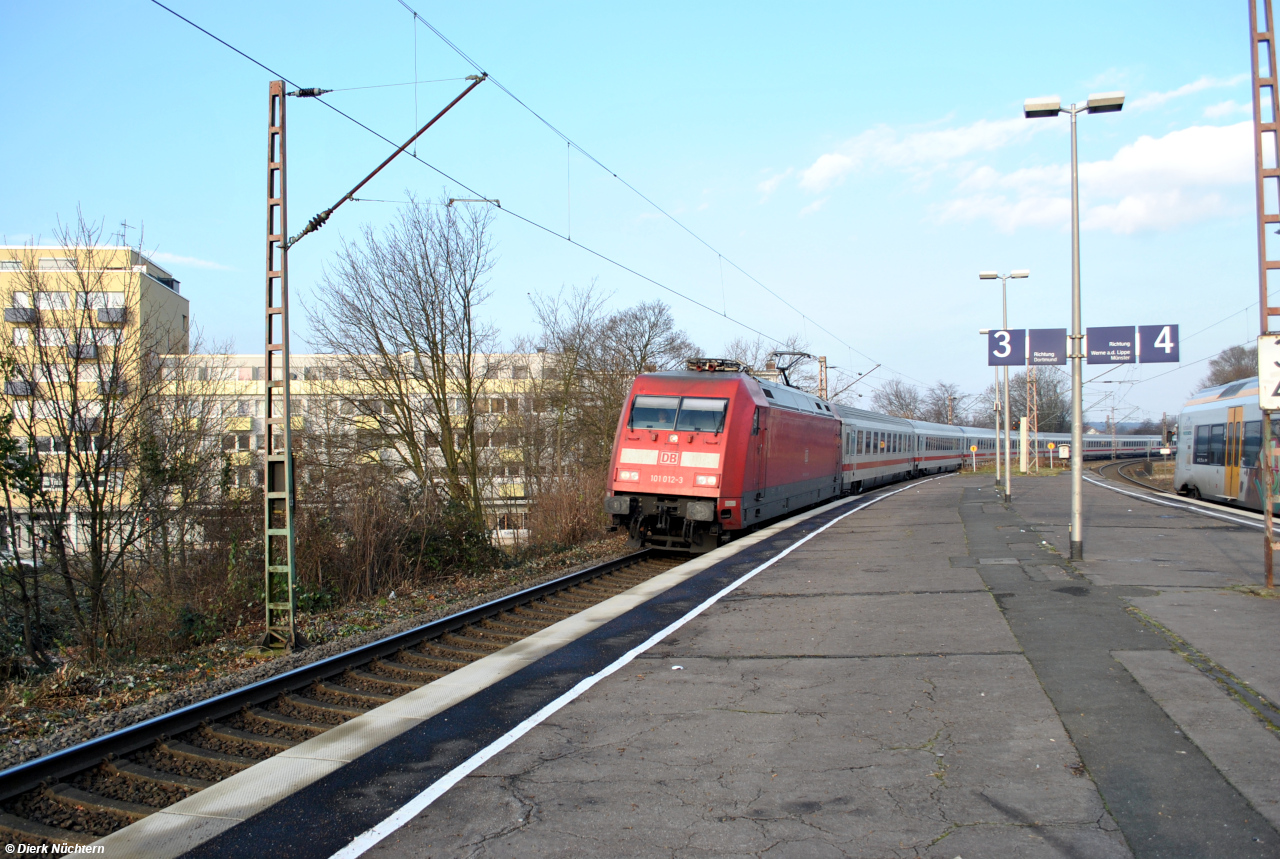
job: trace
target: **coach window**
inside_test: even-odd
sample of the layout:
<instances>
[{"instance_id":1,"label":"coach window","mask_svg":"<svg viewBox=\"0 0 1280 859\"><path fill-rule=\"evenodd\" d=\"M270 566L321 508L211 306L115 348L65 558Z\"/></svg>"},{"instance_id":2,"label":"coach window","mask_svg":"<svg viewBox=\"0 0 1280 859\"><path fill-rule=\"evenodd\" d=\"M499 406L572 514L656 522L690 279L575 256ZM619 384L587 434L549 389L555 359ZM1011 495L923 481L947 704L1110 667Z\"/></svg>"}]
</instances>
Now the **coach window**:
<instances>
[{"instance_id":1,"label":"coach window","mask_svg":"<svg viewBox=\"0 0 1280 859\"><path fill-rule=\"evenodd\" d=\"M1261 421L1244 422L1244 434L1241 466L1255 468L1259 466L1258 458L1261 447Z\"/></svg>"},{"instance_id":2,"label":"coach window","mask_svg":"<svg viewBox=\"0 0 1280 859\"><path fill-rule=\"evenodd\" d=\"M637 396L634 401L629 422L629 427L641 429L674 429L681 398L674 397Z\"/></svg>"}]
</instances>

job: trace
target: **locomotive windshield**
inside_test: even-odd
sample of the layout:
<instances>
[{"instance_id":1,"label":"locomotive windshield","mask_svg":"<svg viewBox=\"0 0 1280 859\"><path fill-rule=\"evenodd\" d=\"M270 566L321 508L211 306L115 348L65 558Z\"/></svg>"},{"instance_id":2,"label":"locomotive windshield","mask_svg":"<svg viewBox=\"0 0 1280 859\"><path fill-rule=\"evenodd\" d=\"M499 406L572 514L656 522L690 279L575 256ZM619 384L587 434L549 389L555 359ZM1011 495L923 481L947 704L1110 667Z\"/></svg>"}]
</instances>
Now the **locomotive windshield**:
<instances>
[{"instance_id":1,"label":"locomotive windshield","mask_svg":"<svg viewBox=\"0 0 1280 859\"><path fill-rule=\"evenodd\" d=\"M708 432L718 433L723 430L727 400L685 397L682 401L675 429L683 431Z\"/></svg>"},{"instance_id":2,"label":"locomotive windshield","mask_svg":"<svg viewBox=\"0 0 1280 859\"><path fill-rule=\"evenodd\" d=\"M680 397L637 396L634 401L629 422L630 427L642 429L674 429L680 402Z\"/></svg>"},{"instance_id":3,"label":"locomotive windshield","mask_svg":"<svg viewBox=\"0 0 1280 859\"><path fill-rule=\"evenodd\" d=\"M628 423L631 428L642 429L676 430L694 432L723 432L728 399L692 398L645 396L636 396L633 404Z\"/></svg>"}]
</instances>

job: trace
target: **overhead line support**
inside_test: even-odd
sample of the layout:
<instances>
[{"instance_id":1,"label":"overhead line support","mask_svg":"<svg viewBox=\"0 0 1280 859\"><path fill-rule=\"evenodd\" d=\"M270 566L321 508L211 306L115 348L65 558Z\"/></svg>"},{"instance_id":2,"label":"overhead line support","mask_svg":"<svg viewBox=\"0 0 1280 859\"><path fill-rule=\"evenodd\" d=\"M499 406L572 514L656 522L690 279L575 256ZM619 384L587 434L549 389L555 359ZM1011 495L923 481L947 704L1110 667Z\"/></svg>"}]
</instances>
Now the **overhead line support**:
<instances>
[{"instance_id":1,"label":"overhead line support","mask_svg":"<svg viewBox=\"0 0 1280 859\"><path fill-rule=\"evenodd\" d=\"M344 203L352 199L358 191L413 143L468 94L487 78L487 74L467 76L473 82L373 170L335 203L312 218L300 233L289 239L284 246L286 251L306 235L321 228L335 211ZM312 95L312 91L300 90L289 95Z\"/></svg>"},{"instance_id":2,"label":"overhead line support","mask_svg":"<svg viewBox=\"0 0 1280 859\"><path fill-rule=\"evenodd\" d=\"M1277 92L1277 80L1274 19L1271 0L1253 0L1249 0L1257 220L1260 329L1260 337L1272 333L1271 318L1280 317L1280 307L1269 306L1269 272L1280 270L1280 260L1269 259L1267 248L1267 229L1280 226L1280 209L1268 211L1268 187L1274 208L1280 201L1280 151L1277 144L1280 137L1280 99ZM1279 548L1273 532L1273 516L1276 503L1276 470L1278 457L1273 445L1271 411L1262 410L1262 444L1259 464L1263 477L1264 549L1265 587L1274 587L1274 551Z\"/></svg>"}]
</instances>

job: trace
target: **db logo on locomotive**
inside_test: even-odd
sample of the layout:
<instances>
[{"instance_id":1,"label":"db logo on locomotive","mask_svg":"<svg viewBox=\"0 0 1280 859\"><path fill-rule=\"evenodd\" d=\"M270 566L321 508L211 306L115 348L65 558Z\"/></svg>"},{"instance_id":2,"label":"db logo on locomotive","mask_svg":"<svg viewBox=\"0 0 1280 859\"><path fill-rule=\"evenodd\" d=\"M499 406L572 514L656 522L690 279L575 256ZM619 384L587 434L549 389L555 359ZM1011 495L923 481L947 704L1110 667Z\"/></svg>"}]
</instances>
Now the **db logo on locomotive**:
<instances>
[{"instance_id":1,"label":"db logo on locomotive","mask_svg":"<svg viewBox=\"0 0 1280 859\"><path fill-rule=\"evenodd\" d=\"M679 453L672 451L661 451L659 459L659 464L664 465L679 465Z\"/></svg>"}]
</instances>

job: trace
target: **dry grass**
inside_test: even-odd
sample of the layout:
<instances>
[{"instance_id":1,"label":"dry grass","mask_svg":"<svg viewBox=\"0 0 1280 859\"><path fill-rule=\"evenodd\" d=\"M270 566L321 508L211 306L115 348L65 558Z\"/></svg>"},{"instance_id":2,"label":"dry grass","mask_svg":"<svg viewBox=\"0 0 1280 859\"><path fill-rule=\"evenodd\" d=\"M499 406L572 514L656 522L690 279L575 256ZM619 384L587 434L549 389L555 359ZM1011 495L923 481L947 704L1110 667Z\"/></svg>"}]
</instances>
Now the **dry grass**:
<instances>
[{"instance_id":1,"label":"dry grass","mask_svg":"<svg viewBox=\"0 0 1280 859\"><path fill-rule=\"evenodd\" d=\"M75 722L118 711L160 695L235 673L262 663L261 659L244 655L260 639L263 629L262 618L255 612L252 617L241 616L231 629L206 644L171 649L166 655L122 660L106 665L90 665L78 648L65 648L56 655L58 666L52 673L13 680L0 687L0 743L13 744L47 735ZM322 644L366 633L409 618L445 616L483 597L535 584L588 562L624 555L623 537L613 536L569 549L546 554L509 567L498 567L466 575L442 577L424 584L397 587L373 599L349 603L333 610L299 614L299 628L311 643Z\"/></svg>"}]
</instances>

